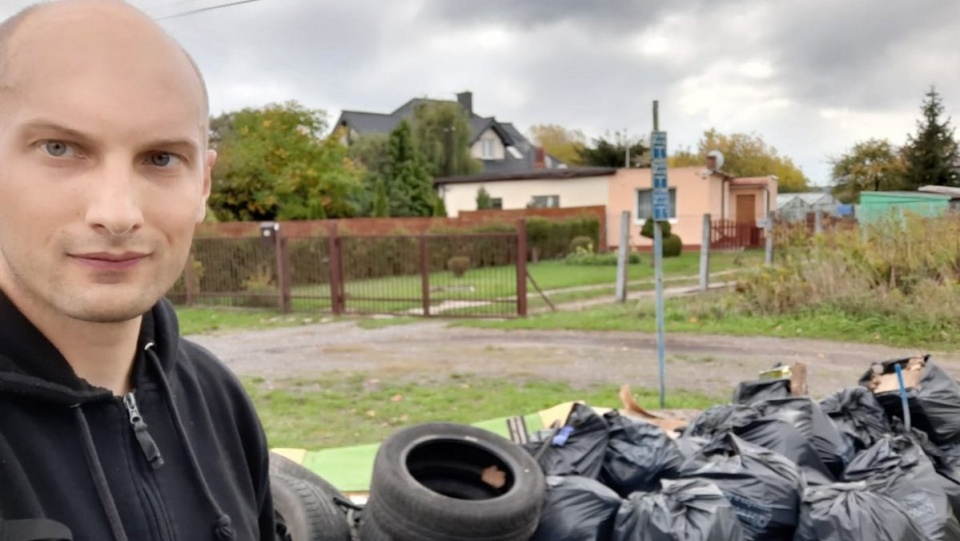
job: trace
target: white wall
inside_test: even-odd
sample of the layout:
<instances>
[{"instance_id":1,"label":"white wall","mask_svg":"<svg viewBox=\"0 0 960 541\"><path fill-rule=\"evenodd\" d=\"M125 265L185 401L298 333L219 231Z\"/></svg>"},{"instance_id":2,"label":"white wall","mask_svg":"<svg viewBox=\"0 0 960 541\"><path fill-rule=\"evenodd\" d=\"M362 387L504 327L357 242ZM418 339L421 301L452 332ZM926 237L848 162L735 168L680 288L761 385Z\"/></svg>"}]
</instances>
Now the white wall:
<instances>
[{"instance_id":1,"label":"white wall","mask_svg":"<svg viewBox=\"0 0 960 541\"><path fill-rule=\"evenodd\" d=\"M505 149L503 143L497 135L492 129L487 129L476 141L471 148L471 154L474 158L481 159L490 159L503 160L505 157ZM492 157L483 158L483 142L484 140L492 141L493 148L492 149L493 153Z\"/></svg>"},{"instance_id":2,"label":"white wall","mask_svg":"<svg viewBox=\"0 0 960 541\"><path fill-rule=\"evenodd\" d=\"M448 184L441 187L448 216L455 217L462 211L470 211L477 210L476 203L477 192L482 185L492 198L502 198L503 209L524 209L534 196L559 196L560 208L601 205L607 205L609 200L609 176L600 176L554 180L523 180Z\"/></svg>"}]
</instances>

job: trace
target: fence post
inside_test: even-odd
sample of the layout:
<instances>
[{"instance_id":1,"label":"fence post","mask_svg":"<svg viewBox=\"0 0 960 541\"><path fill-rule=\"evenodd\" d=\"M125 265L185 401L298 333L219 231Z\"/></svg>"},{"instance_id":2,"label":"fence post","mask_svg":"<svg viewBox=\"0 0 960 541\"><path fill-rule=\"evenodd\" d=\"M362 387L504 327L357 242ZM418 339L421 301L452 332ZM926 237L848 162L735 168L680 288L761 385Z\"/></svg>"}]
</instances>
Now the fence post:
<instances>
[{"instance_id":1,"label":"fence post","mask_svg":"<svg viewBox=\"0 0 960 541\"><path fill-rule=\"evenodd\" d=\"M700 291L706 291L709 287L709 260L710 246L712 234L711 214L704 214L703 216L701 246L700 269L700 280L699 287Z\"/></svg>"},{"instance_id":2,"label":"fence post","mask_svg":"<svg viewBox=\"0 0 960 541\"><path fill-rule=\"evenodd\" d=\"M527 239L525 219L521 218L517 223L517 308L518 316L523 317L527 316L527 290L526 286L527 264Z\"/></svg>"},{"instance_id":3,"label":"fence post","mask_svg":"<svg viewBox=\"0 0 960 541\"><path fill-rule=\"evenodd\" d=\"M185 302L186 306L193 306L195 302L196 290L199 284L196 279L196 275L194 267L194 263L195 261L193 252L191 251L188 258L186 266L184 270L185 294Z\"/></svg>"},{"instance_id":4,"label":"fence post","mask_svg":"<svg viewBox=\"0 0 960 541\"><path fill-rule=\"evenodd\" d=\"M430 316L430 279L429 281L430 267L428 253L428 238L425 234L421 234L419 240L420 264L422 291L422 300L423 314L426 318Z\"/></svg>"},{"instance_id":5,"label":"fence post","mask_svg":"<svg viewBox=\"0 0 960 541\"><path fill-rule=\"evenodd\" d=\"M627 290L628 266L630 211L623 211L621 218L621 227L618 254L618 268L616 280L616 301L619 303L625 303L627 296Z\"/></svg>"},{"instance_id":6,"label":"fence post","mask_svg":"<svg viewBox=\"0 0 960 541\"><path fill-rule=\"evenodd\" d=\"M342 315L344 311L343 282L341 256L341 243L337 233L337 224L335 220L328 223L328 235L329 269L331 296L331 308L334 315Z\"/></svg>"},{"instance_id":7,"label":"fence post","mask_svg":"<svg viewBox=\"0 0 960 541\"><path fill-rule=\"evenodd\" d=\"M815 214L815 233L818 234L823 233L823 218L822 211L817 210Z\"/></svg>"},{"instance_id":8,"label":"fence post","mask_svg":"<svg viewBox=\"0 0 960 541\"><path fill-rule=\"evenodd\" d=\"M773 263L774 236L773 229L773 220L772 215L768 214L765 224L765 264L770 267Z\"/></svg>"},{"instance_id":9,"label":"fence post","mask_svg":"<svg viewBox=\"0 0 960 541\"><path fill-rule=\"evenodd\" d=\"M291 293L290 289L289 260L289 256L287 248L287 239L284 238L280 223L276 222L274 225L274 235L276 268L278 291L278 300L279 308L282 313L286 313L291 310L290 301Z\"/></svg>"}]
</instances>

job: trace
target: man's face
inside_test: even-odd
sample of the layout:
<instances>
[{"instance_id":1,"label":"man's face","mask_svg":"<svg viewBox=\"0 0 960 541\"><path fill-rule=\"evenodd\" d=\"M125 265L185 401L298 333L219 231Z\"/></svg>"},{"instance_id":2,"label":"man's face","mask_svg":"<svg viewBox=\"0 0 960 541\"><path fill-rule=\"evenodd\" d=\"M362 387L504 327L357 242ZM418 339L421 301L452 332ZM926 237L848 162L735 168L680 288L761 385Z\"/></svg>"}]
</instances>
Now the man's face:
<instances>
[{"instance_id":1,"label":"man's face","mask_svg":"<svg viewBox=\"0 0 960 541\"><path fill-rule=\"evenodd\" d=\"M7 90L0 94L0 235L0 285L12 297L81 321L122 322L144 314L173 284L185 265L195 224L202 219L209 190L209 173L216 155L205 150L205 114L201 85L185 57L169 42L135 25L105 18L101 22L79 13L71 18L60 13L57 19L38 14L16 32L8 48Z\"/></svg>"}]
</instances>

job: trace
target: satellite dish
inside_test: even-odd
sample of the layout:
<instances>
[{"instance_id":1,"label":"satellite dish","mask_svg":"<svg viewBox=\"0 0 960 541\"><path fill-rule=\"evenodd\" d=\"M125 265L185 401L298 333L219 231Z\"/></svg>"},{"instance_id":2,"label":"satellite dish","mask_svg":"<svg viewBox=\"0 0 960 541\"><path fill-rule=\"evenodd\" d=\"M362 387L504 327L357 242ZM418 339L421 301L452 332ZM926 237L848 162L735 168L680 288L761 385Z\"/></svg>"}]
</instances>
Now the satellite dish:
<instances>
[{"instance_id":1,"label":"satellite dish","mask_svg":"<svg viewBox=\"0 0 960 541\"><path fill-rule=\"evenodd\" d=\"M724 163L724 157L721 151L717 150L713 150L707 153L708 163L712 157L715 162L713 170L721 170Z\"/></svg>"}]
</instances>

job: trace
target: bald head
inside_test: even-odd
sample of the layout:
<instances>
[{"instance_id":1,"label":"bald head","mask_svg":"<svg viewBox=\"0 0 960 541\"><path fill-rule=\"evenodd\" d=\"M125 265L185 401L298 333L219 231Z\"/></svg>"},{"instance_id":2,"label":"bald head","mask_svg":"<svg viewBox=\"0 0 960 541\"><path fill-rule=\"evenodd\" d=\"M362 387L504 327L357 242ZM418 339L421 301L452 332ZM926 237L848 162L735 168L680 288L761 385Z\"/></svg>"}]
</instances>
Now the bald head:
<instances>
[{"instance_id":1,"label":"bald head","mask_svg":"<svg viewBox=\"0 0 960 541\"><path fill-rule=\"evenodd\" d=\"M209 117L209 104L207 90L203 76L192 57L151 19L141 11L121 0L52 0L30 6L0 23L0 95L12 91L14 83L8 74L17 69L18 51L25 41L30 41L31 32L55 33L58 26L82 31L73 33L80 41L87 37L96 38L94 26L119 28L127 32L112 32L117 35L114 45L121 46L123 38L141 41L148 40L166 49L169 54L180 57L192 70L201 95L204 122ZM72 49L65 49L69 54Z\"/></svg>"}]
</instances>

